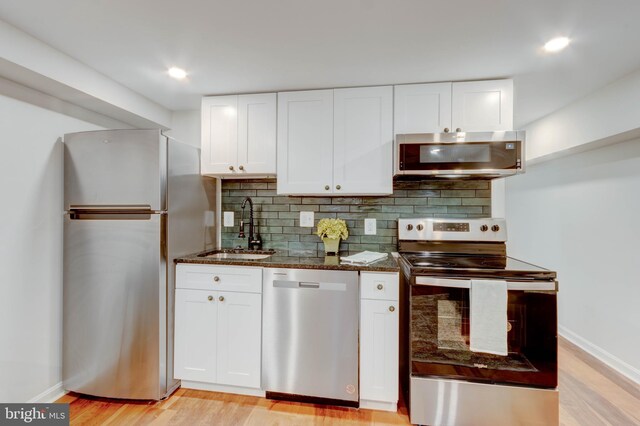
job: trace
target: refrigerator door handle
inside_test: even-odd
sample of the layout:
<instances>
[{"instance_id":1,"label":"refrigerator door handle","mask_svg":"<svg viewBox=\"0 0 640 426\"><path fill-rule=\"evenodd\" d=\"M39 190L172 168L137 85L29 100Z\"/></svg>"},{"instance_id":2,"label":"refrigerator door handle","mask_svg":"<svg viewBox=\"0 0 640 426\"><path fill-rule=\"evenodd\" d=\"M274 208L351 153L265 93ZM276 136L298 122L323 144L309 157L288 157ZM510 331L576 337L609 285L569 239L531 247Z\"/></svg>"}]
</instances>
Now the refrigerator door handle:
<instances>
[{"instance_id":1,"label":"refrigerator door handle","mask_svg":"<svg viewBox=\"0 0 640 426\"><path fill-rule=\"evenodd\" d=\"M157 211L151 210L151 205L88 205L78 206L72 205L69 211L70 220L149 220L153 214L167 214L163 211Z\"/></svg>"},{"instance_id":2,"label":"refrigerator door handle","mask_svg":"<svg viewBox=\"0 0 640 426\"><path fill-rule=\"evenodd\" d=\"M70 211L80 210L85 211L110 211L114 212L123 211L129 211L133 210L138 211L151 211L151 206L148 204L101 204L99 205L70 205L69 208Z\"/></svg>"}]
</instances>

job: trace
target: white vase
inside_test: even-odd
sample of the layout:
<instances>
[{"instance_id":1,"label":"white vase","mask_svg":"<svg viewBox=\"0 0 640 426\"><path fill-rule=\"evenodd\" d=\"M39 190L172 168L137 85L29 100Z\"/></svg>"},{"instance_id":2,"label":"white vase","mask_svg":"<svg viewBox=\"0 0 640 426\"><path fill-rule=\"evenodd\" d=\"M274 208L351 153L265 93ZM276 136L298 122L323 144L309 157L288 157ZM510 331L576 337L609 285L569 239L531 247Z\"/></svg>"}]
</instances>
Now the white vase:
<instances>
[{"instance_id":1,"label":"white vase","mask_svg":"<svg viewBox=\"0 0 640 426\"><path fill-rule=\"evenodd\" d=\"M337 255L339 251L340 238L330 238L324 237L326 238L322 238L325 248L325 252L328 254L332 253L333 254Z\"/></svg>"}]
</instances>

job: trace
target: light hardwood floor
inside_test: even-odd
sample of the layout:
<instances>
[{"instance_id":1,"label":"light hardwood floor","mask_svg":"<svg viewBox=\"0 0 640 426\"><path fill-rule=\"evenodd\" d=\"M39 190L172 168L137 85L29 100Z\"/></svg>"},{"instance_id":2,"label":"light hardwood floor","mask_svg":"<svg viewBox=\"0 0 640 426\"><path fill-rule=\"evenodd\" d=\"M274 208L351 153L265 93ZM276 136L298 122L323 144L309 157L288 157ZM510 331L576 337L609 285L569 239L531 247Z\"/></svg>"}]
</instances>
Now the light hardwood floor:
<instances>
[{"instance_id":1,"label":"light hardwood floor","mask_svg":"<svg viewBox=\"0 0 640 426\"><path fill-rule=\"evenodd\" d=\"M260 398L202 391L180 389L165 401L154 403L124 403L120 401L83 397L73 394L66 395L57 401L70 403L71 424L80 425L282 425L301 425L364 424L387 425L409 424L406 408L401 407L397 414L367 410L359 410L298 403L276 402ZM610 425L640 425L640 387L634 384L565 340L561 340L559 349L560 413L561 424L567 426Z\"/></svg>"}]
</instances>

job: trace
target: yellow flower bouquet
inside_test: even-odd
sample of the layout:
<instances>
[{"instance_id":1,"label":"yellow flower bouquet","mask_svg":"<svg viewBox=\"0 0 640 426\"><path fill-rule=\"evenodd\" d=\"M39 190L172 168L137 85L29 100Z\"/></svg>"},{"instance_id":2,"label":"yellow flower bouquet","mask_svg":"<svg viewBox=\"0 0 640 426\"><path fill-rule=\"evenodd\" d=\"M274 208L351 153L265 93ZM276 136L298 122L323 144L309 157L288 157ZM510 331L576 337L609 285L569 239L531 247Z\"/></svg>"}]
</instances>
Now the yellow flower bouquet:
<instances>
[{"instance_id":1,"label":"yellow flower bouquet","mask_svg":"<svg viewBox=\"0 0 640 426\"><path fill-rule=\"evenodd\" d=\"M349 235L346 223L343 219L329 219L325 218L320 220L317 225L317 230L316 234L321 238L340 239L347 239Z\"/></svg>"},{"instance_id":2,"label":"yellow flower bouquet","mask_svg":"<svg viewBox=\"0 0 640 426\"><path fill-rule=\"evenodd\" d=\"M318 222L316 234L322 239L325 245L325 252L338 254L340 239L347 239L349 234L345 220L339 219L329 219L325 218Z\"/></svg>"}]
</instances>

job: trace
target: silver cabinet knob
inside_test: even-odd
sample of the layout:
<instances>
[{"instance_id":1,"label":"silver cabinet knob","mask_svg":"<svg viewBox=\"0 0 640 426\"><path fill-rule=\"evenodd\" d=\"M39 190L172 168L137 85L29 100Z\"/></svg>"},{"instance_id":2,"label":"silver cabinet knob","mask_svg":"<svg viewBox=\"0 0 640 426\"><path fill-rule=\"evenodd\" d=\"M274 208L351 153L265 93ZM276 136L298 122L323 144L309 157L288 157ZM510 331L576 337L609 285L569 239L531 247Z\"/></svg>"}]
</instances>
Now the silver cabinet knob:
<instances>
[{"instance_id":1,"label":"silver cabinet knob","mask_svg":"<svg viewBox=\"0 0 640 426\"><path fill-rule=\"evenodd\" d=\"M325 185L324 189L327 190L331 189L330 188L330 186L329 185Z\"/></svg>"},{"instance_id":2,"label":"silver cabinet knob","mask_svg":"<svg viewBox=\"0 0 640 426\"><path fill-rule=\"evenodd\" d=\"M234 166L230 165L232 166L229 166L229 170L232 171L234 170Z\"/></svg>"},{"instance_id":3,"label":"silver cabinet knob","mask_svg":"<svg viewBox=\"0 0 640 426\"><path fill-rule=\"evenodd\" d=\"M214 276L213 280L215 281L213 282L219 282L220 280L221 279L217 276Z\"/></svg>"},{"instance_id":4,"label":"silver cabinet knob","mask_svg":"<svg viewBox=\"0 0 640 426\"><path fill-rule=\"evenodd\" d=\"M462 129L460 128L456 128L456 132L462 132Z\"/></svg>"},{"instance_id":5,"label":"silver cabinet knob","mask_svg":"<svg viewBox=\"0 0 640 426\"><path fill-rule=\"evenodd\" d=\"M382 290L383 289L383 285L382 284L378 284L377 287L378 290Z\"/></svg>"},{"instance_id":6,"label":"silver cabinet knob","mask_svg":"<svg viewBox=\"0 0 640 426\"><path fill-rule=\"evenodd\" d=\"M444 133L449 133L450 129L448 128L444 128Z\"/></svg>"},{"instance_id":7,"label":"silver cabinet knob","mask_svg":"<svg viewBox=\"0 0 640 426\"><path fill-rule=\"evenodd\" d=\"M336 185L336 189L339 190L341 189L341 186L340 185Z\"/></svg>"},{"instance_id":8,"label":"silver cabinet knob","mask_svg":"<svg viewBox=\"0 0 640 426\"><path fill-rule=\"evenodd\" d=\"M219 301L222 301L220 302L224 301L224 297L222 296L220 296L219 299Z\"/></svg>"},{"instance_id":9,"label":"silver cabinet knob","mask_svg":"<svg viewBox=\"0 0 640 426\"><path fill-rule=\"evenodd\" d=\"M239 168L239 170L243 171L244 170L244 166L242 165L240 165Z\"/></svg>"},{"instance_id":10,"label":"silver cabinet knob","mask_svg":"<svg viewBox=\"0 0 640 426\"><path fill-rule=\"evenodd\" d=\"M394 312L395 311L395 307L393 306L389 306L389 310L390 312Z\"/></svg>"},{"instance_id":11,"label":"silver cabinet knob","mask_svg":"<svg viewBox=\"0 0 640 426\"><path fill-rule=\"evenodd\" d=\"M207 299L210 301L214 300L213 299L213 296L209 295Z\"/></svg>"}]
</instances>

